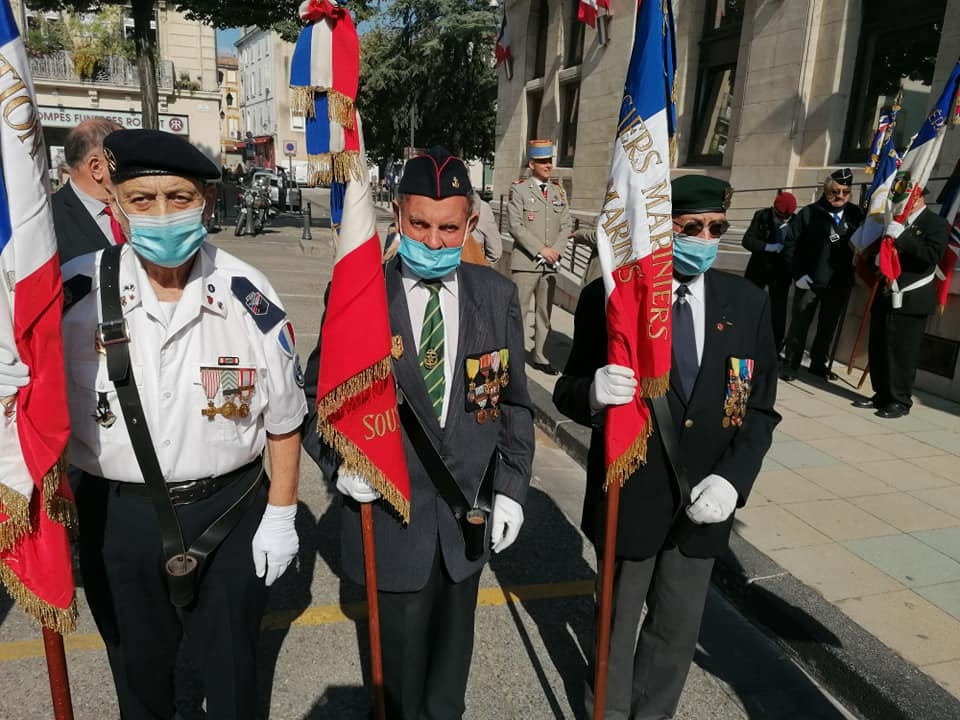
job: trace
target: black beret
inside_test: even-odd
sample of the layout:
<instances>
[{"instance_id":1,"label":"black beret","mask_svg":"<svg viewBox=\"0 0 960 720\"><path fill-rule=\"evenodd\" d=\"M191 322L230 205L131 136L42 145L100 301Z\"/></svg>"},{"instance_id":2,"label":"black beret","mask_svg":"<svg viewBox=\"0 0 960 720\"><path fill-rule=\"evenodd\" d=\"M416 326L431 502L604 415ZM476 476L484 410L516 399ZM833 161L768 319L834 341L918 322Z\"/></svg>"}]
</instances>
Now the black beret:
<instances>
[{"instance_id":1,"label":"black beret","mask_svg":"<svg viewBox=\"0 0 960 720\"><path fill-rule=\"evenodd\" d=\"M725 213L729 207L733 190L729 183L719 179L703 175L687 175L674 179L671 184L672 196L672 211L674 215L689 213L705 213L712 212Z\"/></svg>"},{"instance_id":2,"label":"black beret","mask_svg":"<svg viewBox=\"0 0 960 720\"><path fill-rule=\"evenodd\" d=\"M147 175L176 175L204 181L218 180L221 175L220 169L198 149L182 137L163 131L148 129L134 130L118 130L108 135L103 141L104 157L108 165L112 182L116 182Z\"/></svg>"},{"instance_id":3,"label":"black beret","mask_svg":"<svg viewBox=\"0 0 960 720\"><path fill-rule=\"evenodd\" d=\"M467 170L462 160L452 155L443 147L435 146L426 153L411 158L405 165L397 189L400 194L422 195L438 200L456 196L471 196L473 191Z\"/></svg>"},{"instance_id":4,"label":"black beret","mask_svg":"<svg viewBox=\"0 0 960 720\"><path fill-rule=\"evenodd\" d=\"M845 186L850 186L853 182L853 174L849 168L842 168L844 169L839 169L830 174L830 178L839 184Z\"/></svg>"}]
</instances>

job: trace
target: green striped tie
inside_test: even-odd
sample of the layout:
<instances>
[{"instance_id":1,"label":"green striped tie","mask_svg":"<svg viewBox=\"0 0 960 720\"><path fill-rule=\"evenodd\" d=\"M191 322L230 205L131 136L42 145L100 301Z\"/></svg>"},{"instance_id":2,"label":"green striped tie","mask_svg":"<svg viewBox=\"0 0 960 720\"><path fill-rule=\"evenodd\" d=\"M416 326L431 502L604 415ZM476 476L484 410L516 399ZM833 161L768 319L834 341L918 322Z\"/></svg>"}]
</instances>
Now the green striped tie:
<instances>
[{"instance_id":1,"label":"green striped tie","mask_svg":"<svg viewBox=\"0 0 960 720\"><path fill-rule=\"evenodd\" d=\"M419 355L420 365L429 397L438 419L442 414L445 385L444 372L444 331L439 294L441 283L422 281L421 283L430 293L426 306L419 346Z\"/></svg>"}]
</instances>

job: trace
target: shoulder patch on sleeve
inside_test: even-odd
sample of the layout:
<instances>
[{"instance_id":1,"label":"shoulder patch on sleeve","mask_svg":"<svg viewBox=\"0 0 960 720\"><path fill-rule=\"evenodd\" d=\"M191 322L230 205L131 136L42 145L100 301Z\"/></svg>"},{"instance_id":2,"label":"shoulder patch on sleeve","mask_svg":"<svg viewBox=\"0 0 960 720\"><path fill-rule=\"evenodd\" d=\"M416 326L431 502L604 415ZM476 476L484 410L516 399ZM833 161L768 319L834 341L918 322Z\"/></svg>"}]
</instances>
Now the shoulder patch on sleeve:
<instances>
[{"instance_id":1,"label":"shoulder patch on sleeve","mask_svg":"<svg viewBox=\"0 0 960 720\"><path fill-rule=\"evenodd\" d=\"M65 313L77 302L90 293L92 286L92 277L85 275L75 275L63 283L63 313Z\"/></svg>"},{"instance_id":2,"label":"shoulder patch on sleeve","mask_svg":"<svg viewBox=\"0 0 960 720\"><path fill-rule=\"evenodd\" d=\"M277 326L286 316L285 312L258 289L253 284L249 279L243 276L234 276L231 280L231 289L234 294L241 302L253 318L261 332L266 333Z\"/></svg>"},{"instance_id":3,"label":"shoulder patch on sleeve","mask_svg":"<svg viewBox=\"0 0 960 720\"><path fill-rule=\"evenodd\" d=\"M518 178L517 180L513 181L513 184L517 185L518 184L522 184L525 182L525 178Z\"/></svg>"},{"instance_id":4,"label":"shoulder patch on sleeve","mask_svg":"<svg viewBox=\"0 0 960 720\"><path fill-rule=\"evenodd\" d=\"M278 342L283 352L289 357L293 357L295 352L295 336L293 326L288 320L280 329L278 335Z\"/></svg>"}]
</instances>

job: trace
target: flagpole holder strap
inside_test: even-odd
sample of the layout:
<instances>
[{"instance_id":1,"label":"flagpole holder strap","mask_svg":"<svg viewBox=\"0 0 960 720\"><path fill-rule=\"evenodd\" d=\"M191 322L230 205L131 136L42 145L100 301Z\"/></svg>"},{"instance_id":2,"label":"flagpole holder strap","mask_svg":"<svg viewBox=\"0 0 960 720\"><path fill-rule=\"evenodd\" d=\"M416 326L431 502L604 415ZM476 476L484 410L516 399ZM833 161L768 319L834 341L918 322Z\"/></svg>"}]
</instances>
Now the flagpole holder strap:
<instances>
[{"instance_id":1,"label":"flagpole holder strap","mask_svg":"<svg viewBox=\"0 0 960 720\"><path fill-rule=\"evenodd\" d=\"M121 343L129 343L130 339L125 318L107 320L99 325L97 331L97 340L104 347Z\"/></svg>"}]
</instances>

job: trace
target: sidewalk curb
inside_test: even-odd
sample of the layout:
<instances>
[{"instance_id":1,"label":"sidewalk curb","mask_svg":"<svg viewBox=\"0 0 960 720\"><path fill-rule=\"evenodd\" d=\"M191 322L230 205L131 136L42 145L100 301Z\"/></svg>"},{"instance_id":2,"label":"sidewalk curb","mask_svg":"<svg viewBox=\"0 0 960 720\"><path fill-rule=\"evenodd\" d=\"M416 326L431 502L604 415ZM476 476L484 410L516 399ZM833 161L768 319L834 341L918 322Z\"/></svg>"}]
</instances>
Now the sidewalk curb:
<instances>
[{"instance_id":1,"label":"sidewalk curb","mask_svg":"<svg viewBox=\"0 0 960 720\"><path fill-rule=\"evenodd\" d=\"M881 720L955 720L960 717L960 701L932 679L857 624L815 590L800 581L737 534L732 532L728 551L717 560L712 579L714 585L749 620L759 626L799 661L810 674L849 709L866 718ZM561 415L553 404L551 393L528 376L528 386L537 425L575 461L585 468L591 432Z\"/></svg>"}]
</instances>

